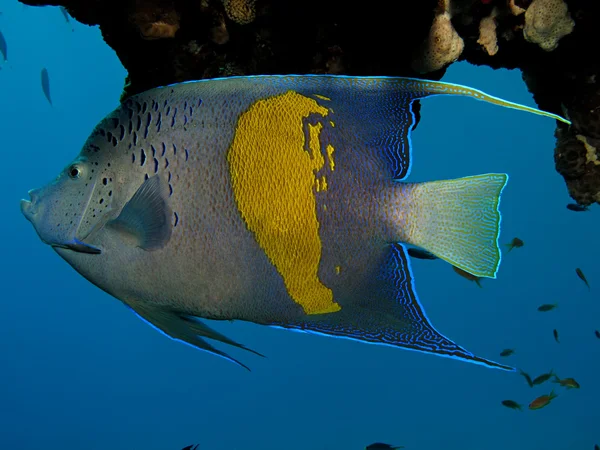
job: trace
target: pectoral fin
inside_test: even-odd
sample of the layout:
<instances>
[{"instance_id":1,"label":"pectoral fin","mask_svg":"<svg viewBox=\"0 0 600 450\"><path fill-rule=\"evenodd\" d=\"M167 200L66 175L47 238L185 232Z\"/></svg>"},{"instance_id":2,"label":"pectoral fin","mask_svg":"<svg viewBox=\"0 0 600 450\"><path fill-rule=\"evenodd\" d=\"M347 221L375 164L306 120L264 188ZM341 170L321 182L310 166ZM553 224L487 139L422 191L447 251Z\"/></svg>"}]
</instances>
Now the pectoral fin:
<instances>
[{"instance_id":1,"label":"pectoral fin","mask_svg":"<svg viewBox=\"0 0 600 450\"><path fill-rule=\"evenodd\" d=\"M168 194L165 194L164 183L157 174L145 181L123 208L117 218L106 225L134 240L136 246L148 251L160 249L169 241L172 232L171 221L171 211L166 199Z\"/></svg>"},{"instance_id":2,"label":"pectoral fin","mask_svg":"<svg viewBox=\"0 0 600 450\"><path fill-rule=\"evenodd\" d=\"M137 303L127 302L126 306L130 307L137 315L152 326L173 339L182 341L201 350L215 354L235 363L249 370L249 367L225 353L217 349L202 338L208 338L246 350L260 356L265 356L240 344L228 338L199 321L196 317L185 314L163 307L149 306Z\"/></svg>"}]
</instances>

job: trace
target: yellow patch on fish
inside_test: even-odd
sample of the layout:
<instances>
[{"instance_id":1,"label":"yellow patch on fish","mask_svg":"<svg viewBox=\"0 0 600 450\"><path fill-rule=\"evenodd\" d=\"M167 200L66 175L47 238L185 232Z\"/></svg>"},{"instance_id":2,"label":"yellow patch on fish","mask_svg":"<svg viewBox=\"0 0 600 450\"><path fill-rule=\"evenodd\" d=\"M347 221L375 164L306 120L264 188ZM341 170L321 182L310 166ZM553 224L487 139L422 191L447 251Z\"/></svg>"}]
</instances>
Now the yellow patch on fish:
<instances>
[{"instance_id":1,"label":"yellow patch on fish","mask_svg":"<svg viewBox=\"0 0 600 450\"><path fill-rule=\"evenodd\" d=\"M330 170L333 172L335 168L335 162L333 156L334 151L334 147L330 145L328 145L326 149L327 154L327 158L329 165ZM331 123L333 127L333 122L331 122Z\"/></svg>"},{"instance_id":2,"label":"yellow patch on fish","mask_svg":"<svg viewBox=\"0 0 600 450\"><path fill-rule=\"evenodd\" d=\"M335 266L335 271L337 275L339 275L341 271L341 266L337 265L339 266Z\"/></svg>"},{"instance_id":3,"label":"yellow patch on fish","mask_svg":"<svg viewBox=\"0 0 600 450\"><path fill-rule=\"evenodd\" d=\"M289 90L284 94L257 101L239 117L234 138L227 155L235 200L244 221L281 276L291 298L303 308L306 314L319 314L339 311L342 307L333 300L333 292L320 282L318 274L322 248L316 211L315 187L322 189L317 174L325 165L325 159L321 152L320 134L323 127L322 123L306 124L309 133L305 133L303 120L312 114L327 116L330 112L314 100Z\"/></svg>"},{"instance_id":4,"label":"yellow patch on fish","mask_svg":"<svg viewBox=\"0 0 600 450\"><path fill-rule=\"evenodd\" d=\"M332 100L329 98L318 94L314 94L314 96L322 100L328 101Z\"/></svg>"}]
</instances>

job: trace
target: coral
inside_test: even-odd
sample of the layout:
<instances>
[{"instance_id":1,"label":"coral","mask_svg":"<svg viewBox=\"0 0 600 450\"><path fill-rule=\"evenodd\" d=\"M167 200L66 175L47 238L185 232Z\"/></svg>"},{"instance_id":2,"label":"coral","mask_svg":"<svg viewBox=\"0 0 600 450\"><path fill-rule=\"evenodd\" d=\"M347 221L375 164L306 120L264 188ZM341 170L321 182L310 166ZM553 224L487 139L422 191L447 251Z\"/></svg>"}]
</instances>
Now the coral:
<instances>
[{"instance_id":1,"label":"coral","mask_svg":"<svg viewBox=\"0 0 600 450\"><path fill-rule=\"evenodd\" d=\"M568 8L563 0L534 0L525 13L525 25L523 31L525 39L529 42L537 44L543 49L547 51L553 51L558 45L559 40L573 31L574 23L569 13Z\"/></svg>"},{"instance_id":2,"label":"coral","mask_svg":"<svg viewBox=\"0 0 600 450\"><path fill-rule=\"evenodd\" d=\"M563 177L571 197L583 206L600 200L600 98L600 57L592 50L600 47L600 0L423 0L401 3L401 14L392 14L389 3L373 2L353 7L345 0L21 0L27 5L58 5L66 7L75 20L88 25L99 26L105 41L116 53L128 72L122 99L150 88L183 81L224 76L283 73L329 73L355 75L421 76L436 80L441 78L449 64L456 60L464 60L477 65L521 70L526 84L539 108L569 117L573 125L556 124L555 168ZM418 123L420 104L417 100L412 107Z\"/></svg>"},{"instance_id":3,"label":"coral","mask_svg":"<svg viewBox=\"0 0 600 450\"><path fill-rule=\"evenodd\" d=\"M464 47L464 41L458 34L452 25L450 13L447 10L442 13L437 15L434 19L428 36L419 49L417 56L413 61L412 68L419 73L426 73L439 70L458 59L462 52Z\"/></svg>"},{"instance_id":4,"label":"coral","mask_svg":"<svg viewBox=\"0 0 600 450\"><path fill-rule=\"evenodd\" d=\"M481 20L479 28L480 35L477 41L486 51L490 56L494 56L498 51L496 28L497 26L495 18L495 9L491 15Z\"/></svg>"},{"instance_id":5,"label":"coral","mask_svg":"<svg viewBox=\"0 0 600 450\"><path fill-rule=\"evenodd\" d=\"M229 18L235 22L239 24L246 24L250 23L254 20L255 16L255 0L222 0L226 13Z\"/></svg>"}]
</instances>

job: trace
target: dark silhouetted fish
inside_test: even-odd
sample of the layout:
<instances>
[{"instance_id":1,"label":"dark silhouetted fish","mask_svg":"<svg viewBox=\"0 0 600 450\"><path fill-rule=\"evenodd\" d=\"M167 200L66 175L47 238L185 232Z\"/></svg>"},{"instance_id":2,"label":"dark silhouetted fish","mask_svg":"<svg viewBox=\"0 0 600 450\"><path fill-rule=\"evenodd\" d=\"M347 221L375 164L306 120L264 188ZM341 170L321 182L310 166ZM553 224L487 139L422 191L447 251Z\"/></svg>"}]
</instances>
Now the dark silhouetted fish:
<instances>
[{"instance_id":1,"label":"dark silhouetted fish","mask_svg":"<svg viewBox=\"0 0 600 450\"><path fill-rule=\"evenodd\" d=\"M408 248L407 252L411 257L419 259L428 260L433 260L438 259L438 257L431 253L427 251L420 249L412 247Z\"/></svg>"},{"instance_id":2,"label":"dark silhouetted fish","mask_svg":"<svg viewBox=\"0 0 600 450\"><path fill-rule=\"evenodd\" d=\"M500 356L505 357L511 356L516 351L513 349L504 349L501 353L500 351Z\"/></svg>"},{"instance_id":3,"label":"dark silhouetted fish","mask_svg":"<svg viewBox=\"0 0 600 450\"><path fill-rule=\"evenodd\" d=\"M560 343L559 338L558 332L555 328L553 331L553 335L556 342L559 343Z\"/></svg>"},{"instance_id":4,"label":"dark silhouetted fish","mask_svg":"<svg viewBox=\"0 0 600 450\"><path fill-rule=\"evenodd\" d=\"M20 208L42 239L89 281L116 297L146 321L170 337L246 366L211 344L210 339L244 350L250 350L204 324L200 319L237 320L413 350L507 370L513 368L474 355L437 331L429 320L415 290L409 257L402 243L423 248L473 276L495 278L501 258L498 242L501 216L497 206L508 175L494 173L449 180L413 183L403 181L410 172L411 156L412 101L432 95L465 95L500 105L565 119L488 96L472 88L413 78L287 75L235 77L187 82L153 89L128 98L96 126L79 154L49 185L30 192L31 201L23 200Z\"/></svg>"},{"instance_id":5,"label":"dark silhouetted fish","mask_svg":"<svg viewBox=\"0 0 600 450\"><path fill-rule=\"evenodd\" d=\"M6 62L7 60L7 43L1 31L0 32L0 54L1 54L3 58L3 62Z\"/></svg>"},{"instance_id":6,"label":"dark silhouetted fish","mask_svg":"<svg viewBox=\"0 0 600 450\"><path fill-rule=\"evenodd\" d=\"M455 266L452 266L453 270L459 275L468 280L476 283L478 287L482 288L480 281L480 277L477 276L463 270Z\"/></svg>"},{"instance_id":7,"label":"dark silhouetted fish","mask_svg":"<svg viewBox=\"0 0 600 450\"><path fill-rule=\"evenodd\" d=\"M517 237L515 237L510 243L506 244L505 244L508 248L508 252L509 252L514 248L518 248L523 247L524 243L522 240Z\"/></svg>"},{"instance_id":8,"label":"dark silhouetted fish","mask_svg":"<svg viewBox=\"0 0 600 450\"><path fill-rule=\"evenodd\" d=\"M520 369L519 368L519 373L524 377L529 386L530 387L534 387L533 382L529 374Z\"/></svg>"},{"instance_id":9,"label":"dark silhouetted fish","mask_svg":"<svg viewBox=\"0 0 600 450\"><path fill-rule=\"evenodd\" d=\"M575 203L574 203L567 204L566 208L572 211L579 212L589 211L589 207L588 206L580 205Z\"/></svg>"},{"instance_id":10,"label":"dark silhouetted fish","mask_svg":"<svg viewBox=\"0 0 600 450\"><path fill-rule=\"evenodd\" d=\"M576 273L579 278L583 281L588 288L588 290L590 290L590 286L584 274L580 268L576 268Z\"/></svg>"},{"instance_id":11,"label":"dark silhouetted fish","mask_svg":"<svg viewBox=\"0 0 600 450\"><path fill-rule=\"evenodd\" d=\"M559 305L556 303L554 304L544 304L538 307L537 310L541 312L547 312L552 310L556 308Z\"/></svg>"},{"instance_id":12,"label":"dark silhouetted fish","mask_svg":"<svg viewBox=\"0 0 600 450\"><path fill-rule=\"evenodd\" d=\"M522 411L522 405L521 405L516 402L512 400L504 400L501 402L505 407L517 410Z\"/></svg>"},{"instance_id":13,"label":"dark silhouetted fish","mask_svg":"<svg viewBox=\"0 0 600 450\"><path fill-rule=\"evenodd\" d=\"M553 376L555 376L555 375L552 369L549 373L546 373L539 376L534 379L532 383L534 385L538 385L542 384L547 381Z\"/></svg>"},{"instance_id":14,"label":"dark silhouetted fish","mask_svg":"<svg viewBox=\"0 0 600 450\"><path fill-rule=\"evenodd\" d=\"M596 330L595 329L594 333L597 338L600 339L600 331Z\"/></svg>"},{"instance_id":15,"label":"dark silhouetted fish","mask_svg":"<svg viewBox=\"0 0 600 450\"><path fill-rule=\"evenodd\" d=\"M50 85L48 72L46 68L43 68L41 72L41 83L44 94L51 106L52 106L52 102L50 92Z\"/></svg>"},{"instance_id":16,"label":"dark silhouetted fish","mask_svg":"<svg viewBox=\"0 0 600 450\"><path fill-rule=\"evenodd\" d=\"M74 29L70 21L69 15L67 11L63 6L59 6L59 8L65 19L67 23L71 28L72 31L74 31Z\"/></svg>"},{"instance_id":17,"label":"dark silhouetted fish","mask_svg":"<svg viewBox=\"0 0 600 450\"><path fill-rule=\"evenodd\" d=\"M406 448L403 446L393 446L389 444L383 443L374 443L369 445L364 449L367 450L394 450Z\"/></svg>"},{"instance_id":18,"label":"dark silhouetted fish","mask_svg":"<svg viewBox=\"0 0 600 450\"><path fill-rule=\"evenodd\" d=\"M198 444L194 445L190 445L183 448L182 450L197 450L199 446Z\"/></svg>"}]
</instances>

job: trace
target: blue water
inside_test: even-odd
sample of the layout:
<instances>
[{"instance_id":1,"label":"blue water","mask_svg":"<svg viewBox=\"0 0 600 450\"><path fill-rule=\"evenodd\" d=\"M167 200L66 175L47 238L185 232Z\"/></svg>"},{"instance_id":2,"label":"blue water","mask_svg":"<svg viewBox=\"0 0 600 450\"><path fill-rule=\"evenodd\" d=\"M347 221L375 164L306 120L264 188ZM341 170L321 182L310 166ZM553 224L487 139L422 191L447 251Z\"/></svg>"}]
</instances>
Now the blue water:
<instances>
[{"instance_id":1,"label":"blue water","mask_svg":"<svg viewBox=\"0 0 600 450\"><path fill-rule=\"evenodd\" d=\"M252 372L164 337L134 316L126 307L85 280L43 243L19 211L19 201L30 189L48 183L78 152L93 126L117 105L126 74L115 54L102 40L99 30L75 23L73 33L56 7L26 7L12 0L0 0L0 27L9 45L9 60L0 67L1 230L3 254L0 263L3 290L0 299L0 449L175 450L196 442L201 450L359 450L375 440L405 446L409 450L587 450L600 442L600 343L593 331L600 328L600 237L598 233L600 207L586 213L572 213L564 207L570 201L562 178L553 170L554 120L463 98L437 97L423 101L422 120L414 134L414 164L410 180L444 179L489 172L507 172L511 177L502 199L502 243L519 236L526 245L504 256L497 280L482 280L482 289L462 278L441 261L413 261L417 289L431 321L443 333L479 356L510 363L536 376L553 368L560 377L575 377L582 389L568 391L550 382L531 390L520 375L424 354L237 323L215 324L215 328L268 356L264 359L243 354ZM459 62L450 68L443 80L468 85L509 100L535 106L518 71L496 71ZM499 405L508 398L525 404L554 387L559 396L544 410L517 412ZM49 70L54 108L45 100L39 83L42 66ZM576 276L575 267L582 267L592 287L590 292ZM558 302L557 311L537 313L537 305ZM497 355L503 348L516 348L516 355L506 360ZM552 329L559 330L561 343L553 342Z\"/></svg>"}]
</instances>

